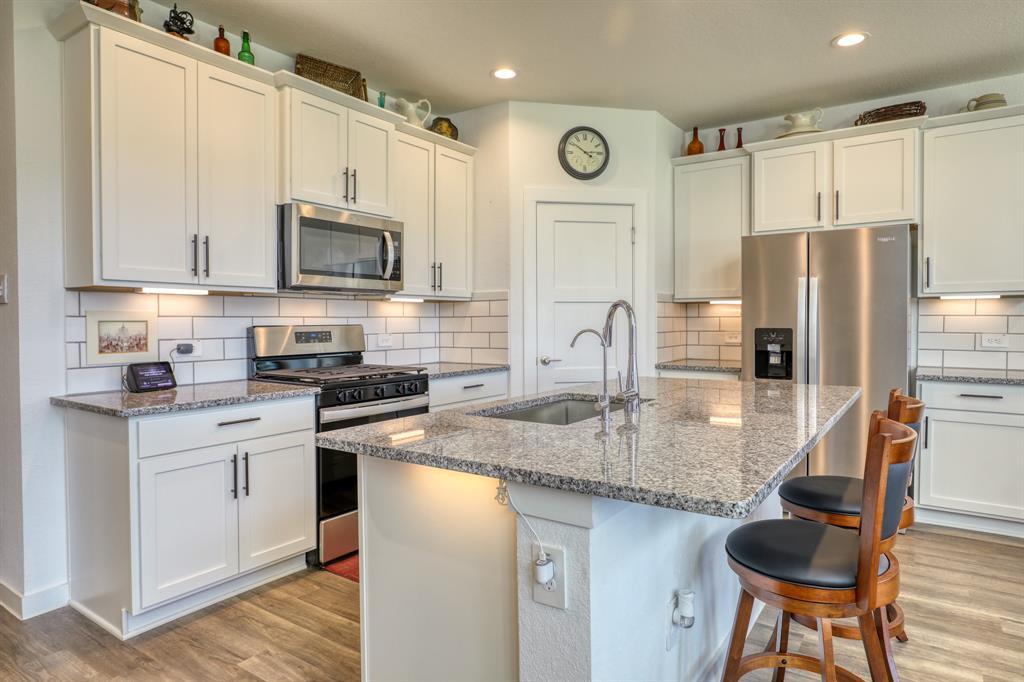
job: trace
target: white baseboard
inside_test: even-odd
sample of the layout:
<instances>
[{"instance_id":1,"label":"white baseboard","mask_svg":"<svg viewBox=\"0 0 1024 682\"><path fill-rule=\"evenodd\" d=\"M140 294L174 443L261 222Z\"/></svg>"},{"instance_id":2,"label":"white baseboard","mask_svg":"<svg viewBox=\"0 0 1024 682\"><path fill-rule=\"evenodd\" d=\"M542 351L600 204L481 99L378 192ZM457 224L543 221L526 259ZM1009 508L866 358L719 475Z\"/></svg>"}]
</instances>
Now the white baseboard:
<instances>
[{"instance_id":1,"label":"white baseboard","mask_svg":"<svg viewBox=\"0 0 1024 682\"><path fill-rule=\"evenodd\" d=\"M929 524L934 525L1020 538L1024 538L1024 523L1013 521L932 509L926 509L919 506L915 508L915 523Z\"/></svg>"},{"instance_id":2,"label":"white baseboard","mask_svg":"<svg viewBox=\"0 0 1024 682\"><path fill-rule=\"evenodd\" d=\"M25 620L62 607L67 605L69 599L68 584L64 583L56 585L24 595L4 583L0 582L0 605L13 614L20 620Z\"/></svg>"}]
</instances>

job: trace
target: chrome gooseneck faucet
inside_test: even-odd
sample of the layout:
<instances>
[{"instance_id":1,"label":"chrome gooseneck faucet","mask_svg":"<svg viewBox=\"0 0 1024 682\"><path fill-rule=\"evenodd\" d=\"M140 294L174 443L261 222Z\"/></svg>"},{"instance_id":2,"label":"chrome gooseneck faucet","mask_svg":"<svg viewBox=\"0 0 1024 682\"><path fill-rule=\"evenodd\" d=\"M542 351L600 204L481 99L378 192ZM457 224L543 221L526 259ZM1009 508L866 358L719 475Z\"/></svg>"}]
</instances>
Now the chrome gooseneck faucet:
<instances>
[{"instance_id":1,"label":"chrome gooseneck faucet","mask_svg":"<svg viewBox=\"0 0 1024 682\"><path fill-rule=\"evenodd\" d=\"M602 383L603 389L598 401L595 405L595 410L601 411L601 421L602 431L606 434L610 432L610 398L607 385L608 379L607 372L608 368L607 353L607 345L604 338L596 329L587 328L577 332L570 344L570 348L574 348L576 343L580 337L588 333L593 334L597 337L601 345L603 354L602 373Z\"/></svg>"},{"instance_id":2,"label":"chrome gooseneck faucet","mask_svg":"<svg viewBox=\"0 0 1024 682\"><path fill-rule=\"evenodd\" d=\"M627 301L619 299L609 307L603 331L603 339L605 348L611 348L613 344L613 324L616 312L621 309L626 312L629 325L627 374L625 386L622 385L621 372L619 376L619 393L616 397L624 400L626 404L625 409L627 416L633 422L640 411L640 402L637 361L637 322L633 307Z\"/></svg>"}]
</instances>

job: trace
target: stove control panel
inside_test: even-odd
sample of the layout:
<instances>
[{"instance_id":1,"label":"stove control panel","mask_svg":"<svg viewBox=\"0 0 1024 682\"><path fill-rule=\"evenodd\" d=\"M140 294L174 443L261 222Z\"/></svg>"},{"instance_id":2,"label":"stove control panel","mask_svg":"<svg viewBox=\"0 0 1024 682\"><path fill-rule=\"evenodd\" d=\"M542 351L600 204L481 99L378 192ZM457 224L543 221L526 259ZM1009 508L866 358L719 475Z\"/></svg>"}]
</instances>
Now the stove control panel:
<instances>
[{"instance_id":1,"label":"stove control panel","mask_svg":"<svg viewBox=\"0 0 1024 682\"><path fill-rule=\"evenodd\" d=\"M327 390L320 394L319 403L321 407L340 405L349 405L419 395L428 394L429 384L426 374L415 378L399 377L384 381L378 380L359 387L346 387L335 390Z\"/></svg>"}]
</instances>

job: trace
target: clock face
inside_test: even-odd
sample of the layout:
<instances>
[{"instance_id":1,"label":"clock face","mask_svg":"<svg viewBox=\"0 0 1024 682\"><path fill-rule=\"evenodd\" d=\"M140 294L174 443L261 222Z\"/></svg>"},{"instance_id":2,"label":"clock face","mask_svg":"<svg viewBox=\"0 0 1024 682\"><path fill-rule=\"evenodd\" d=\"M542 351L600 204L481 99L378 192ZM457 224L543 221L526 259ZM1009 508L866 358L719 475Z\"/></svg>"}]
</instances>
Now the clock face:
<instances>
[{"instance_id":1,"label":"clock face","mask_svg":"<svg viewBox=\"0 0 1024 682\"><path fill-rule=\"evenodd\" d=\"M558 152L560 162L564 170L570 175L578 179L592 179L600 175L605 169L608 163L610 151L607 142L601 133L592 128L586 127L577 127L568 131L561 139Z\"/></svg>"}]
</instances>

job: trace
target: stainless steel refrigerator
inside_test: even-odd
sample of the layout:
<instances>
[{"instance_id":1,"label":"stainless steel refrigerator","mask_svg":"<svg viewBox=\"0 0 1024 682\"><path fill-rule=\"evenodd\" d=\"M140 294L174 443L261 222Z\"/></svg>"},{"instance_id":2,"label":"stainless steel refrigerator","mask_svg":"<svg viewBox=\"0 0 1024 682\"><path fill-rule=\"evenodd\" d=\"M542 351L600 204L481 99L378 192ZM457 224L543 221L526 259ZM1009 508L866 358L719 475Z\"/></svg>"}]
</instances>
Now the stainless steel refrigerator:
<instances>
[{"instance_id":1,"label":"stainless steel refrigerator","mask_svg":"<svg viewBox=\"0 0 1024 682\"><path fill-rule=\"evenodd\" d=\"M909 387L909 324L911 265L910 225L751 236L742 239L743 335L743 380L763 378L800 383L861 386L864 395L808 457L806 473L863 476L867 422L872 410L885 408L889 389Z\"/></svg>"}]
</instances>

